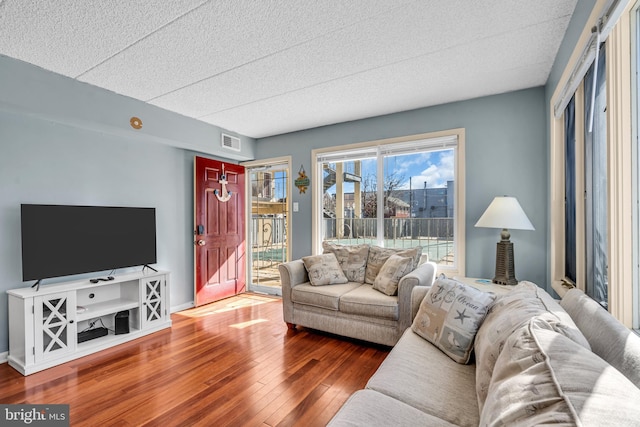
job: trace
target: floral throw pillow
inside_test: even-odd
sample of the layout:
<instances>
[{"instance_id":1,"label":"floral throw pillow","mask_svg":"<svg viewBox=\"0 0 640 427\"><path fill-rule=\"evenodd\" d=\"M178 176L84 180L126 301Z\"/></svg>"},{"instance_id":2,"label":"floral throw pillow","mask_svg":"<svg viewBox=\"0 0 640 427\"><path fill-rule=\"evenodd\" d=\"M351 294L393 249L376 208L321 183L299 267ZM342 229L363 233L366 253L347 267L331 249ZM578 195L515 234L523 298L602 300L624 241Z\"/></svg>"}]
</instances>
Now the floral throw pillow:
<instances>
[{"instance_id":1,"label":"floral throw pillow","mask_svg":"<svg viewBox=\"0 0 640 427\"><path fill-rule=\"evenodd\" d=\"M447 279L443 274L434 283L421 303L419 310L412 325L412 330L417 334L435 345L456 362L463 364L468 364L473 347L475 336L496 296L495 294L484 292L451 279Z\"/></svg>"},{"instance_id":2,"label":"floral throw pillow","mask_svg":"<svg viewBox=\"0 0 640 427\"><path fill-rule=\"evenodd\" d=\"M341 268L334 253L325 254L303 257L302 260L307 270L311 285L316 286L348 283L348 280Z\"/></svg>"}]
</instances>

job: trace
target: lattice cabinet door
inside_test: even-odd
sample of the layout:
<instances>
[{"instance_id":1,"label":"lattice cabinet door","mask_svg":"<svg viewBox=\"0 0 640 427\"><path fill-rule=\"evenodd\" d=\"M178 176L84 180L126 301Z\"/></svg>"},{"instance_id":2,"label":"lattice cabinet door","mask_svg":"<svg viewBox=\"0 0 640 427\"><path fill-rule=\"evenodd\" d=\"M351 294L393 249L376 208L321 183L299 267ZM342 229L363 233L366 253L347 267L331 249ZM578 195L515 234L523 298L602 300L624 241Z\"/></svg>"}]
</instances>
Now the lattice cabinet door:
<instances>
[{"instance_id":1,"label":"lattice cabinet door","mask_svg":"<svg viewBox=\"0 0 640 427\"><path fill-rule=\"evenodd\" d=\"M77 334L75 319L76 309L75 292L64 292L34 298L34 330L35 334L34 347L34 354L36 362L62 357L76 350Z\"/></svg>"},{"instance_id":2,"label":"lattice cabinet door","mask_svg":"<svg viewBox=\"0 0 640 427\"><path fill-rule=\"evenodd\" d=\"M143 303L142 324L143 329L151 327L158 323L164 323L167 315L167 309L166 282L163 276L142 279L142 288L143 293L142 298Z\"/></svg>"}]
</instances>

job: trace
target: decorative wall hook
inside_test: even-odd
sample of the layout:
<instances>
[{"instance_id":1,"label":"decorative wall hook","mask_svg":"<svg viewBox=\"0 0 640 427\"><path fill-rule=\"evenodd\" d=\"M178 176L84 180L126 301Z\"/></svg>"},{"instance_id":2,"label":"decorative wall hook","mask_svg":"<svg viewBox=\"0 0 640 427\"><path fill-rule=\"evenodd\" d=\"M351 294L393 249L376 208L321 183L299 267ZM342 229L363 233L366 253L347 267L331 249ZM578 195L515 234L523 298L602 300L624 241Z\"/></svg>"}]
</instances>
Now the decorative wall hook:
<instances>
[{"instance_id":1,"label":"decorative wall hook","mask_svg":"<svg viewBox=\"0 0 640 427\"><path fill-rule=\"evenodd\" d=\"M226 202L231 199L232 191L227 191L226 186L227 182L226 176L224 168L224 164L222 164L222 174L218 182L221 184L221 192L217 189L214 190L214 193L218 200L222 202Z\"/></svg>"},{"instance_id":2,"label":"decorative wall hook","mask_svg":"<svg viewBox=\"0 0 640 427\"><path fill-rule=\"evenodd\" d=\"M295 181L294 184L299 190L300 194L306 193L306 191L310 184L310 180L305 171L303 165L301 165L301 167L298 173L298 177Z\"/></svg>"}]
</instances>

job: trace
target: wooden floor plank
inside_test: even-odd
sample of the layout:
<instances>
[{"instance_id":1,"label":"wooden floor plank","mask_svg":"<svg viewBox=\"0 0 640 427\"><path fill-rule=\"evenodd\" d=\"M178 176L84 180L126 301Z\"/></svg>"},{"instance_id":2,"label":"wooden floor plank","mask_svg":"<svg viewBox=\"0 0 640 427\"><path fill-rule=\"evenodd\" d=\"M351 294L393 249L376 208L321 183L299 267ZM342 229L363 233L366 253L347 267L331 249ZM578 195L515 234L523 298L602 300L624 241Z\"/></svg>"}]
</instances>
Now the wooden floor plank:
<instances>
[{"instance_id":1,"label":"wooden floor plank","mask_svg":"<svg viewBox=\"0 0 640 427\"><path fill-rule=\"evenodd\" d=\"M71 425L76 426L219 426L321 426L327 423L352 392L363 387L388 353L389 348L347 339L303 328L293 331L287 328L282 319L282 303L280 299L256 294L243 295L173 314L173 328L25 377L5 364L0 365L0 403L70 404Z\"/></svg>"}]
</instances>

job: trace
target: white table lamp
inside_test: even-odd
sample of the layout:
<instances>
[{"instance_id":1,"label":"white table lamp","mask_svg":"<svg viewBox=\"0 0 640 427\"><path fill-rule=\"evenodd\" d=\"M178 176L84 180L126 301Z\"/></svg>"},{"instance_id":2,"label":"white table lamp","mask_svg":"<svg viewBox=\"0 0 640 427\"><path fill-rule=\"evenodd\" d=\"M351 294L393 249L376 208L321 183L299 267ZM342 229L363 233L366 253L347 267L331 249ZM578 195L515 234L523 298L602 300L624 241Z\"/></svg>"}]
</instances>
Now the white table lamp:
<instances>
[{"instance_id":1,"label":"white table lamp","mask_svg":"<svg viewBox=\"0 0 640 427\"><path fill-rule=\"evenodd\" d=\"M535 230L533 226L515 197L505 197L495 197L494 199L475 225L475 227L498 228L502 229L501 236L501 241L497 243L495 276L492 282L507 285L514 285L518 283L515 277L514 265L513 244L510 240L510 234L508 229Z\"/></svg>"}]
</instances>

